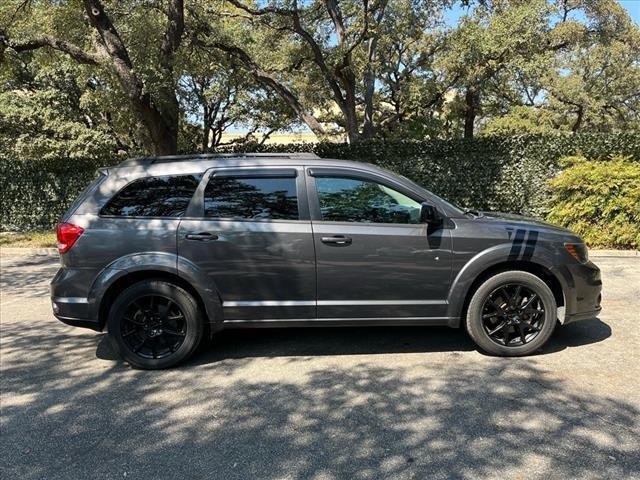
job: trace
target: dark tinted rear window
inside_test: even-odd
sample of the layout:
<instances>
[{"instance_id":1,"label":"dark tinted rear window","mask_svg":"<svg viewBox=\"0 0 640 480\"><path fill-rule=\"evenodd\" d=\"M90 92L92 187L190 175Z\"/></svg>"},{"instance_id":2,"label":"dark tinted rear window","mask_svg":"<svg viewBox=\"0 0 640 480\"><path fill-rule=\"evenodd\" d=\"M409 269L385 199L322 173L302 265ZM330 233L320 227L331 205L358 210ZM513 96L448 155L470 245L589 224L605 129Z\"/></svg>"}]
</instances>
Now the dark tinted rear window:
<instances>
[{"instance_id":1,"label":"dark tinted rear window","mask_svg":"<svg viewBox=\"0 0 640 480\"><path fill-rule=\"evenodd\" d=\"M111 199L101 210L101 215L116 216L169 217L179 217L183 215L201 179L201 175L181 175L175 176L149 177L136 180L126 186Z\"/></svg>"},{"instance_id":2,"label":"dark tinted rear window","mask_svg":"<svg viewBox=\"0 0 640 480\"><path fill-rule=\"evenodd\" d=\"M298 220L298 207L296 189L296 179L292 177L264 177L260 178L236 177L214 177L210 179L205 191L205 216L217 218L266 219L281 219Z\"/></svg>"}]
</instances>

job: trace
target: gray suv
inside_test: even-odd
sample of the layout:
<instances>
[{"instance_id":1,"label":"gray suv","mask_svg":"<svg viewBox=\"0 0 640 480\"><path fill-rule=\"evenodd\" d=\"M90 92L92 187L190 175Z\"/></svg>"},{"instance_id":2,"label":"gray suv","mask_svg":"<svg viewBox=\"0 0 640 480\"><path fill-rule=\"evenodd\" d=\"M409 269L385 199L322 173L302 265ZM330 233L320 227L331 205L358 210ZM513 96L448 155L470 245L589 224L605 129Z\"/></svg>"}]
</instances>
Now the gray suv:
<instances>
[{"instance_id":1,"label":"gray suv","mask_svg":"<svg viewBox=\"0 0 640 480\"><path fill-rule=\"evenodd\" d=\"M405 178L369 164L319 158L311 154L270 154L153 157L128 160L113 168L101 169L99 177L67 211L57 229L62 266L50 285L54 315L67 324L99 330L106 328L115 348L132 366L149 369L170 367L188 358L203 340L223 329L297 326L446 325L454 328L463 325L480 349L495 355L523 356L541 348L557 325L594 317L600 312L601 271L588 260L584 242L570 231L518 216L461 210Z\"/></svg>"}]
</instances>

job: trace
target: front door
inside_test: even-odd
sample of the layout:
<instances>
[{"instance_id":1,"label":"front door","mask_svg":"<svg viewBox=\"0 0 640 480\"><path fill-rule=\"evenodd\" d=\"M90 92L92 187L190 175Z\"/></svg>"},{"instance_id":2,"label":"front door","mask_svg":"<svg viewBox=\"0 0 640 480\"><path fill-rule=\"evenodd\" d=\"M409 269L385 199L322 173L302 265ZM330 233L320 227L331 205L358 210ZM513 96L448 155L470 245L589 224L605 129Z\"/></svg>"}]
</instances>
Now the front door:
<instances>
[{"instance_id":1,"label":"front door","mask_svg":"<svg viewBox=\"0 0 640 480\"><path fill-rule=\"evenodd\" d=\"M271 319L315 318L316 273L313 242L302 170L298 168L237 168L211 170L195 196L186 218L181 221L178 233L178 254L204 271L221 297L225 321L236 322Z\"/></svg>"},{"instance_id":2,"label":"front door","mask_svg":"<svg viewBox=\"0 0 640 480\"><path fill-rule=\"evenodd\" d=\"M451 246L449 230L443 227L432 230L420 220L421 199L398 183L388 178L357 170L309 168L307 174L317 266L318 318L400 319L405 322L431 320L435 323L446 323L446 302L451 270Z\"/></svg>"}]
</instances>

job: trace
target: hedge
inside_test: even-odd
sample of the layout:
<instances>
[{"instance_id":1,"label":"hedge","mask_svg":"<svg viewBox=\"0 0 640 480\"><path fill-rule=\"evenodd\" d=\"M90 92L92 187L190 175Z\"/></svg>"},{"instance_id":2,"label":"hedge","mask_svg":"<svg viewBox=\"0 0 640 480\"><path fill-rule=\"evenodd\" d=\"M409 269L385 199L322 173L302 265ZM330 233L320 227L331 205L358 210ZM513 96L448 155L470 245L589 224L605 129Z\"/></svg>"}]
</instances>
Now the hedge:
<instances>
[{"instance_id":1,"label":"hedge","mask_svg":"<svg viewBox=\"0 0 640 480\"><path fill-rule=\"evenodd\" d=\"M561 159L561 165L566 168L550 182L551 196L549 201L550 209L547 216L547 220L568 228L580 235L591 247L640 248L640 162L633 161L628 157L619 156L608 160L588 160L581 156L572 156Z\"/></svg>"},{"instance_id":2,"label":"hedge","mask_svg":"<svg viewBox=\"0 0 640 480\"><path fill-rule=\"evenodd\" d=\"M588 159L607 159L617 155L628 156L640 161L640 133L619 134L573 134L481 137L473 139L414 141L371 141L352 145L331 143L247 146L247 150L259 152L287 152L310 151L326 158L350 159L370 162L402 174L455 204L473 208L518 213L544 218L549 207L548 179L560 172L559 158L579 154ZM58 159L35 162L25 162L18 159L0 159L0 178L2 185L0 212L0 230L20 231L52 228L66 209L93 177L98 166L115 165L122 159L115 157L80 160Z\"/></svg>"}]
</instances>

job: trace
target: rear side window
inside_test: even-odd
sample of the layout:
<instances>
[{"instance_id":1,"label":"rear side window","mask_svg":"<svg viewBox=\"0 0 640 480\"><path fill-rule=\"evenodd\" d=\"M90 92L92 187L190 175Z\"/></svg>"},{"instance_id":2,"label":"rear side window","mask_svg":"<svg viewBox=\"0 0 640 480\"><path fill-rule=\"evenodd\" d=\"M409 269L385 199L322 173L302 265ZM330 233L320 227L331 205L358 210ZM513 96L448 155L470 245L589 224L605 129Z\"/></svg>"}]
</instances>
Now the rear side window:
<instances>
[{"instance_id":1,"label":"rear side window","mask_svg":"<svg viewBox=\"0 0 640 480\"><path fill-rule=\"evenodd\" d=\"M184 215L188 205L195 192L201 179L201 175L178 175L172 176L147 177L136 180L126 186L115 195L101 210L101 215L127 217L179 217Z\"/></svg>"},{"instance_id":2,"label":"rear side window","mask_svg":"<svg viewBox=\"0 0 640 480\"><path fill-rule=\"evenodd\" d=\"M204 207L206 217L238 219L276 219L297 220L299 216L295 177L252 177L212 176L205 190Z\"/></svg>"}]
</instances>

